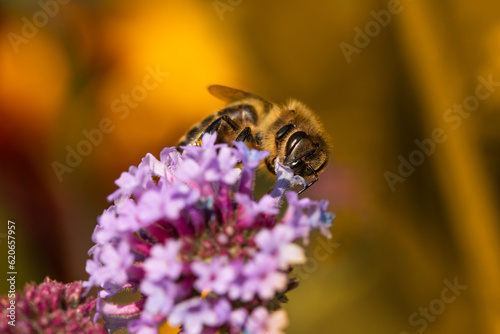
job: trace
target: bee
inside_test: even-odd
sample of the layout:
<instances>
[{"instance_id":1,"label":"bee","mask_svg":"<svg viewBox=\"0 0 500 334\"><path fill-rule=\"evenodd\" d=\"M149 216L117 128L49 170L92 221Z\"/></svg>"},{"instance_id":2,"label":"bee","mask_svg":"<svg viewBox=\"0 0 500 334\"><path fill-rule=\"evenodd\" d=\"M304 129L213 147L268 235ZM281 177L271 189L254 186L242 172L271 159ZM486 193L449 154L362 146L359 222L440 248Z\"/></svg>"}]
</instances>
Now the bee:
<instances>
[{"instance_id":1,"label":"bee","mask_svg":"<svg viewBox=\"0 0 500 334\"><path fill-rule=\"evenodd\" d=\"M270 173L275 173L274 167L276 159L293 170L294 174L307 178L312 177L312 179L299 193L303 192L319 179L319 174L326 168L330 146L329 138L317 116L304 104L294 99L290 99L283 105L272 103L256 95L240 90L218 85L212 85L207 88L211 94L226 103L226 107L218 112L214 112L192 128L180 140L178 146L199 145L204 134L217 132L217 142L230 144L234 141L244 141L249 148L270 151L269 155L265 160L265 164Z\"/></svg>"}]
</instances>

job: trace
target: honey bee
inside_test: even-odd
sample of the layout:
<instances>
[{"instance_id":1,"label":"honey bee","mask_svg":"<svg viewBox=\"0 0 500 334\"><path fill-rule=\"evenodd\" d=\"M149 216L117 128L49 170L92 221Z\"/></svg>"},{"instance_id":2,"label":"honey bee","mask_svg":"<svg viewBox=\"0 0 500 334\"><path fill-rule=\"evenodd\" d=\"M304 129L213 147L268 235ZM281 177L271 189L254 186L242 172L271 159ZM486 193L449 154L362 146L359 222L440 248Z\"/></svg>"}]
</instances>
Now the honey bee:
<instances>
[{"instance_id":1,"label":"honey bee","mask_svg":"<svg viewBox=\"0 0 500 334\"><path fill-rule=\"evenodd\" d=\"M265 160L265 164L271 173L275 173L274 165L277 158L285 165L290 167L296 175L313 178L299 193L303 192L319 179L319 174L326 168L330 146L329 138L317 116L304 104L294 99L290 99L287 103L280 105L270 102L256 95L240 90L218 85L212 85L207 88L211 94L226 103L226 108L213 113L192 128L180 140L178 146L199 145L204 134L217 132L217 142L230 144L234 141L244 141L249 148L270 151L269 155Z\"/></svg>"}]
</instances>

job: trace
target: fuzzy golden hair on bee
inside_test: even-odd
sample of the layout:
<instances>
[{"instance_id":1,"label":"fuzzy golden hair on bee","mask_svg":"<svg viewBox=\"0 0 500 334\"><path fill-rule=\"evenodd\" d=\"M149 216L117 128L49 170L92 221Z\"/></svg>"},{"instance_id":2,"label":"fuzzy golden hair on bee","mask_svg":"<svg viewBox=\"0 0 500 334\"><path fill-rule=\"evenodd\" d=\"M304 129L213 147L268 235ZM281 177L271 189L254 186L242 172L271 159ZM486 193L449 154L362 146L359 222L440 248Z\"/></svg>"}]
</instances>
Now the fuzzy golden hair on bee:
<instances>
[{"instance_id":1,"label":"fuzzy golden hair on bee","mask_svg":"<svg viewBox=\"0 0 500 334\"><path fill-rule=\"evenodd\" d=\"M274 107L266 119L262 121L261 128L265 130L267 137L272 138L279 130L279 129L287 124L293 124L301 129L304 129L306 133L316 138L320 138L326 148L327 148L329 152L332 146L330 137L325 130L323 125L315 113L310 110L305 104L295 99L290 98L284 105L274 105ZM271 140L267 140L271 146L273 144ZM269 147L262 149L270 149Z\"/></svg>"},{"instance_id":2,"label":"fuzzy golden hair on bee","mask_svg":"<svg viewBox=\"0 0 500 334\"><path fill-rule=\"evenodd\" d=\"M323 170L328 161L328 157L331 146L329 137L318 117L303 103L295 99L290 99L283 105L276 105L266 118L261 124L261 128L263 132L262 150L269 150L271 153L266 162L268 169L272 170L276 158L279 157L282 163L290 162L304 154L308 157L309 163L297 168L302 174L302 176L312 176ZM299 143L301 143L302 148L294 146ZM308 152L315 152L308 155ZM283 129L287 129L284 133Z\"/></svg>"}]
</instances>

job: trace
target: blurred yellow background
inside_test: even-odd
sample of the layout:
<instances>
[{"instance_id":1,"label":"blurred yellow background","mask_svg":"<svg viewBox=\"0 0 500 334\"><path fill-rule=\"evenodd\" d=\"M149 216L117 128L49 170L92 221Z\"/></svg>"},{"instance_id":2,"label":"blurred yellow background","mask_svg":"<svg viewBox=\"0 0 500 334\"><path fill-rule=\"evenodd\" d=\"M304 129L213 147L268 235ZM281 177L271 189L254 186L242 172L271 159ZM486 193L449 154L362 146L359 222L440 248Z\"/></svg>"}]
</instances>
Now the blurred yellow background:
<instances>
[{"instance_id":1,"label":"blurred yellow background","mask_svg":"<svg viewBox=\"0 0 500 334\"><path fill-rule=\"evenodd\" d=\"M224 105L206 92L208 84L221 84L249 91L279 103L291 96L303 101L319 114L335 143L329 168L305 196L330 199L330 210L336 213L333 230L334 251L313 236L307 266L302 269L301 286L289 294L288 312L291 321L286 333L500 333L500 2L496 1L302 1L296 0L276 2L260 0L107 1L43 0L39 1L3 1L0 7L0 206L5 228L0 228L0 238L5 236L8 218L16 222L18 287L29 281L40 281L47 275L62 282L86 278L85 262L97 216L107 207L106 196L115 189L114 180L131 165L137 165L148 151L157 156L164 146L173 146L190 126ZM0 250L6 255L5 239L0 239ZM6 285L2 279L0 293L6 293Z\"/></svg>"}]
</instances>

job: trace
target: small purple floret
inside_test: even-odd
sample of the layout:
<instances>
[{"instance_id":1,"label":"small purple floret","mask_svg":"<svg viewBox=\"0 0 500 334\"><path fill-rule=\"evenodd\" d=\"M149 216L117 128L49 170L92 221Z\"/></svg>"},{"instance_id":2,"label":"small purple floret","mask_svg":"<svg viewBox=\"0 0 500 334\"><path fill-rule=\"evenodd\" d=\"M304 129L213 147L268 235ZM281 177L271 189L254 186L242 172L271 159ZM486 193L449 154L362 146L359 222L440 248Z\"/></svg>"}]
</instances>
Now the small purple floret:
<instances>
[{"instance_id":1,"label":"small purple floret","mask_svg":"<svg viewBox=\"0 0 500 334\"><path fill-rule=\"evenodd\" d=\"M97 244L89 251L93 258L87 261L87 272L91 275L84 287L100 287L97 315L105 320L110 331L126 326L131 333L149 334L157 333L160 326L167 321L172 326L180 326L183 334L213 334L219 331L230 333L280 333L287 324L286 312L278 307L287 298L283 295L298 284L288 275L294 266L306 261L303 247L314 229L329 237L333 214L326 211L327 201L318 202L305 198L300 200L295 192L287 191L290 187L306 184L302 177L293 174L292 170L276 161L276 185L270 193L256 200L253 193L256 169L270 153L249 149L244 143L236 142L234 147L216 143L216 135L205 134L201 146L182 147L182 154L174 148L165 148L158 159L148 153L137 167L133 166L115 182L120 187L107 198L115 203L100 216L92 240ZM131 304L117 305L105 299L122 291L137 288L141 294L141 299ZM288 208L279 219L281 201L285 196Z\"/></svg>"}]
</instances>

